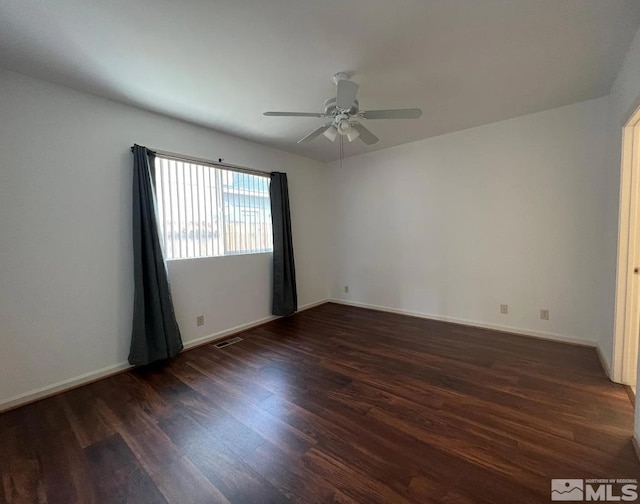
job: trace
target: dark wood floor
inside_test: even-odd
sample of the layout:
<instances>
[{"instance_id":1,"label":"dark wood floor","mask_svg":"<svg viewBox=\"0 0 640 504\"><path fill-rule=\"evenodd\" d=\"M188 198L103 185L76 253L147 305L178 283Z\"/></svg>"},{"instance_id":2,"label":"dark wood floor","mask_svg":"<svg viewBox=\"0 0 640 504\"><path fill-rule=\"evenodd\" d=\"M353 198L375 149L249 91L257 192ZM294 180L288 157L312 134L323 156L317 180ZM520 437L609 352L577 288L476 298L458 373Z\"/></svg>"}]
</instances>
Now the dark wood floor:
<instances>
[{"instance_id":1,"label":"dark wood floor","mask_svg":"<svg viewBox=\"0 0 640 504\"><path fill-rule=\"evenodd\" d=\"M632 447L632 408L624 388L607 381L594 350L456 325L336 305L327 304L243 333L244 341L221 350L209 345L184 353L168 366L125 373L0 415L0 502L54 503L281 503L285 502L342 503L534 503L550 501L550 478L638 478L640 466Z\"/></svg>"}]
</instances>

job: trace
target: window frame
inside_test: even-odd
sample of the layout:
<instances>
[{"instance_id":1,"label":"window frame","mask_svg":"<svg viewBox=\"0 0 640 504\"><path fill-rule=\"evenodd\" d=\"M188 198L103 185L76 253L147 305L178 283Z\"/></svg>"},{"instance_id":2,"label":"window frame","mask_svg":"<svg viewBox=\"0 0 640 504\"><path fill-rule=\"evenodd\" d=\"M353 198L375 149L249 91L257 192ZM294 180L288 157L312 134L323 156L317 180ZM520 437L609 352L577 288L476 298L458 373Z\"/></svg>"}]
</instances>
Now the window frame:
<instances>
[{"instance_id":1,"label":"window frame","mask_svg":"<svg viewBox=\"0 0 640 504\"><path fill-rule=\"evenodd\" d=\"M202 259L235 255L253 255L273 252L273 241L270 199L270 173L157 151L154 158L154 189L156 196L158 232L166 261L193 259Z\"/></svg>"}]
</instances>

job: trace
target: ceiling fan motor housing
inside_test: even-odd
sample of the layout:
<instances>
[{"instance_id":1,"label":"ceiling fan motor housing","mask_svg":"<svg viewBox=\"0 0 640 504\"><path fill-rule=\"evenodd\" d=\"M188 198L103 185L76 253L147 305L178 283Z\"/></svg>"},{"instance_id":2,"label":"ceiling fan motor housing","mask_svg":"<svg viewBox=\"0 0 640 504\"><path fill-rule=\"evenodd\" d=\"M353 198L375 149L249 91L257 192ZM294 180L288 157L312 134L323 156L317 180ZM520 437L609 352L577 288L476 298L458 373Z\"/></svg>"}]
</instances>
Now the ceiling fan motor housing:
<instances>
[{"instance_id":1,"label":"ceiling fan motor housing","mask_svg":"<svg viewBox=\"0 0 640 504\"><path fill-rule=\"evenodd\" d=\"M349 80L349 78L350 78L348 74L344 72L337 72L339 73L334 74L333 79L334 83L337 85L340 80Z\"/></svg>"},{"instance_id":2,"label":"ceiling fan motor housing","mask_svg":"<svg viewBox=\"0 0 640 504\"><path fill-rule=\"evenodd\" d=\"M347 111L342 111L337 108L336 103L336 97L333 97L326 100L324 106L324 112L327 116L331 117L335 117L341 113L346 113L350 116L357 116L359 112L359 103L357 99L354 102L353 106Z\"/></svg>"}]
</instances>

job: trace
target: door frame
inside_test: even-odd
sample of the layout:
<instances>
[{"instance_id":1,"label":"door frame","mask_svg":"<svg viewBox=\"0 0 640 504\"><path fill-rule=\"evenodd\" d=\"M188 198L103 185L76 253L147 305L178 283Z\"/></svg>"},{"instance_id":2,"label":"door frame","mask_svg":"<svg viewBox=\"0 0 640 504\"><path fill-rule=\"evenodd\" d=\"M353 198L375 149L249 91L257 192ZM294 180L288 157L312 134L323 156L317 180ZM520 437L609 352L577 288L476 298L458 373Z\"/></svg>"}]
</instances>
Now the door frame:
<instances>
[{"instance_id":1,"label":"door frame","mask_svg":"<svg viewBox=\"0 0 640 504\"><path fill-rule=\"evenodd\" d=\"M634 273L634 268L640 268L640 107L630 117L622 129L622 146L621 159L617 273L614 334L611 379L616 382L635 386L638 369L638 340L640 336L640 274Z\"/></svg>"}]
</instances>

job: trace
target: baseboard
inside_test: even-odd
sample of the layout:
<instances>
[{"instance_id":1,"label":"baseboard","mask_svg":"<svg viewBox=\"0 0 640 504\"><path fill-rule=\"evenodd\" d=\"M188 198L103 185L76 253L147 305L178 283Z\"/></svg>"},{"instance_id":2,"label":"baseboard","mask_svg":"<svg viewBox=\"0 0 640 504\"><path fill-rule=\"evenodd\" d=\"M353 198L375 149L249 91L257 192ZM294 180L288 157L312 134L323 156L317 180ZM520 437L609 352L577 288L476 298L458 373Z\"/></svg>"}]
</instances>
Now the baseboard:
<instances>
[{"instance_id":1,"label":"baseboard","mask_svg":"<svg viewBox=\"0 0 640 504\"><path fill-rule=\"evenodd\" d=\"M412 311L364 303L341 300L342 299L329 299L329 302L350 306L358 307L393 313L426 319L447 322L479 328L492 330L516 335L532 337L540 339L549 340L581 346L593 348L597 348L597 343L593 341L584 340L553 333L542 332L526 330L514 327L484 323L471 320Z\"/></svg>"},{"instance_id":2,"label":"baseboard","mask_svg":"<svg viewBox=\"0 0 640 504\"><path fill-rule=\"evenodd\" d=\"M260 326L278 318L277 316L268 316L248 323L239 325L226 330L224 330L189 341L184 342L184 350L187 351L228 337L229 336Z\"/></svg>"},{"instance_id":3,"label":"baseboard","mask_svg":"<svg viewBox=\"0 0 640 504\"><path fill-rule=\"evenodd\" d=\"M633 435L632 440L632 444L635 450L635 452L639 460L640 460L640 444L637 437Z\"/></svg>"},{"instance_id":4,"label":"baseboard","mask_svg":"<svg viewBox=\"0 0 640 504\"><path fill-rule=\"evenodd\" d=\"M636 397L634 389L631 386L627 385L623 385L624 388L626 392L633 407L635 408L635 403Z\"/></svg>"},{"instance_id":5,"label":"baseboard","mask_svg":"<svg viewBox=\"0 0 640 504\"><path fill-rule=\"evenodd\" d=\"M244 324L240 325L192 340L184 343L184 350L189 350L212 342L217 341L236 334L262 325L282 317L272 315ZM328 300L326 299L320 301L306 304L299 307L297 312L300 312L328 302Z\"/></svg>"},{"instance_id":6,"label":"baseboard","mask_svg":"<svg viewBox=\"0 0 640 504\"><path fill-rule=\"evenodd\" d=\"M612 379L612 375L610 367L599 345L599 343L596 347L597 354L601 364L605 372L605 373L610 380Z\"/></svg>"},{"instance_id":7,"label":"baseboard","mask_svg":"<svg viewBox=\"0 0 640 504\"><path fill-rule=\"evenodd\" d=\"M121 373L133 368L128 362L122 362L97 370L93 371L46 386L11 397L0 401L0 412L7 411L57 394L66 391ZM184 350L187 351L267 323L281 317L275 316L269 316L244 324L240 325L189 341L184 343ZM329 302L325 299L320 301L306 304L298 308L298 312Z\"/></svg>"},{"instance_id":8,"label":"baseboard","mask_svg":"<svg viewBox=\"0 0 640 504\"><path fill-rule=\"evenodd\" d=\"M27 392L0 401L0 412L7 411L54 395L69 390L109 377L127 370L133 367L127 362L123 362L100 369L96 371L92 371L87 373Z\"/></svg>"}]
</instances>

